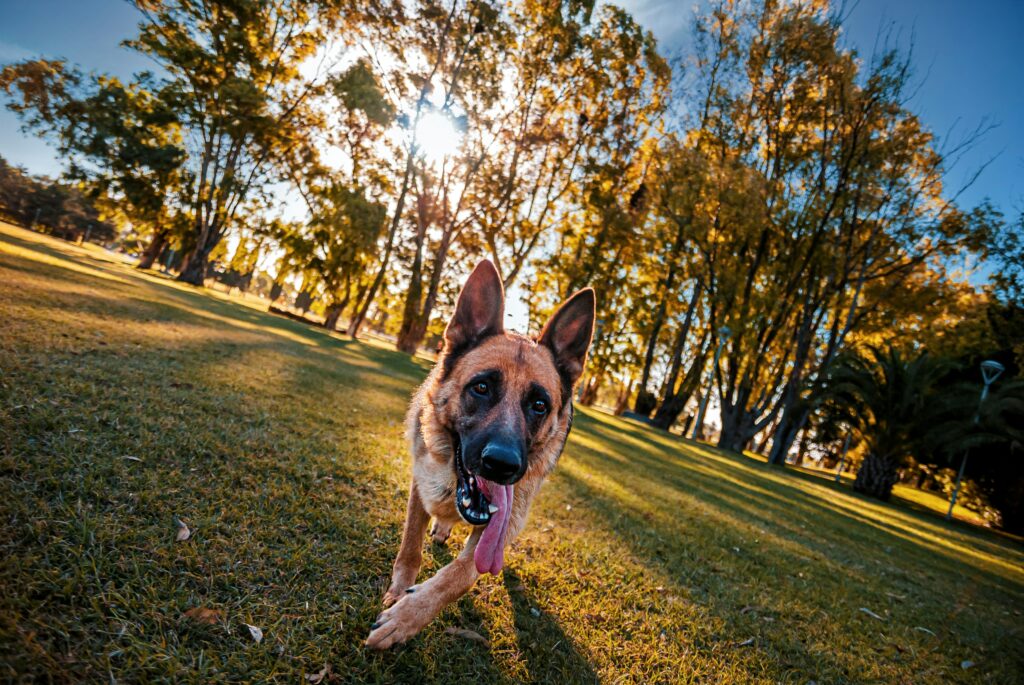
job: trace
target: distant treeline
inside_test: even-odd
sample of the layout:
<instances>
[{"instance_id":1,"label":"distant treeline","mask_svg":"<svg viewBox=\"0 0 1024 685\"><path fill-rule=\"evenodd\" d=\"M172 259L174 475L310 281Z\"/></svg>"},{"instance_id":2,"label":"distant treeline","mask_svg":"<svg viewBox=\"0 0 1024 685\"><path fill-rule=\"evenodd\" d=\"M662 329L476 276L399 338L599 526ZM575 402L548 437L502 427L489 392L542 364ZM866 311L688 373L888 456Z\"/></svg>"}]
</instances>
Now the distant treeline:
<instances>
[{"instance_id":1,"label":"distant treeline","mask_svg":"<svg viewBox=\"0 0 1024 685\"><path fill-rule=\"evenodd\" d=\"M74 186L47 178L30 175L23 169L11 165L0 155L0 218L11 223L47 233L66 240L106 242L113 240L117 229L110 223L101 219L92 199Z\"/></svg>"}]
</instances>

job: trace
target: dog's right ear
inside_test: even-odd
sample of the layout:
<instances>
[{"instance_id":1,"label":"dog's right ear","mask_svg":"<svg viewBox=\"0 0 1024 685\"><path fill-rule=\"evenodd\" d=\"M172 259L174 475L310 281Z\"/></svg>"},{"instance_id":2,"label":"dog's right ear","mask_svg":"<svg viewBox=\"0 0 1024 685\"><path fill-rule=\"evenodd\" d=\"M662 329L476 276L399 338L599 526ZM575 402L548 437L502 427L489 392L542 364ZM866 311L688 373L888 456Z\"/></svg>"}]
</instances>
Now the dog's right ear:
<instances>
[{"instance_id":1,"label":"dog's right ear","mask_svg":"<svg viewBox=\"0 0 1024 685\"><path fill-rule=\"evenodd\" d=\"M450 352L468 347L485 338L503 332L504 306L504 293L501 279L494 265L487 259L477 265L467 280L458 298L455 312L445 331L446 350Z\"/></svg>"}]
</instances>

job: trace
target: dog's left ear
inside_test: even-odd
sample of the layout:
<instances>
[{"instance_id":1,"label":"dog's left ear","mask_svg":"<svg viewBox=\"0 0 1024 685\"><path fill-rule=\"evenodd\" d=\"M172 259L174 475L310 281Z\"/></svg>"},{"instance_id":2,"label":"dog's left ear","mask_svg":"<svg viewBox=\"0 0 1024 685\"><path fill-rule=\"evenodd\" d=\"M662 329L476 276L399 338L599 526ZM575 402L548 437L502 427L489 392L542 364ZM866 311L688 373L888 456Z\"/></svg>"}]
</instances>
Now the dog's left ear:
<instances>
[{"instance_id":1,"label":"dog's left ear","mask_svg":"<svg viewBox=\"0 0 1024 685\"><path fill-rule=\"evenodd\" d=\"M467 280L458 298L455 312L445 331L446 347L449 351L466 347L492 335L503 332L504 304L504 293L501 279L492 262L485 260L478 264Z\"/></svg>"},{"instance_id":2,"label":"dog's left ear","mask_svg":"<svg viewBox=\"0 0 1024 685\"><path fill-rule=\"evenodd\" d=\"M576 293L562 305L545 326L539 338L540 344L547 346L553 353L557 367L567 375L573 386L582 374L588 350L592 340L596 311L596 300L593 288L586 288Z\"/></svg>"}]
</instances>

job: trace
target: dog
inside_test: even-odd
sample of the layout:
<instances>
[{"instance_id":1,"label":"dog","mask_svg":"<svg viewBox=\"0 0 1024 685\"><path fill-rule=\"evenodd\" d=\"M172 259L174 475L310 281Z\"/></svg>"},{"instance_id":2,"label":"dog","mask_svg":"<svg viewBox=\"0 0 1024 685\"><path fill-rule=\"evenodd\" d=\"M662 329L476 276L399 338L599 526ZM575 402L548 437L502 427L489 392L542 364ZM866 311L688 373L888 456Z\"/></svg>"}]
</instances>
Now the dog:
<instances>
[{"instance_id":1,"label":"dog","mask_svg":"<svg viewBox=\"0 0 1024 685\"><path fill-rule=\"evenodd\" d=\"M472 272L458 297L456 309L444 333L444 348L434 368L414 395L405 423L412 456L412 479L402 540L383 602L385 609L372 625L365 645L383 650L412 638L448 605L465 594L483 573L499 574L503 566L505 549L524 527L532 500L560 457L571 427L573 389L583 372L592 339L595 317L595 292L589 288L578 291L559 308L536 339L504 330L504 294L501 280L492 262L483 260ZM419 586L414 584L421 565L424 540L431 516L434 521L430 534L435 543L445 543L454 525L461 521L473 527L459 556Z\"/></svg>"}]
</instances>

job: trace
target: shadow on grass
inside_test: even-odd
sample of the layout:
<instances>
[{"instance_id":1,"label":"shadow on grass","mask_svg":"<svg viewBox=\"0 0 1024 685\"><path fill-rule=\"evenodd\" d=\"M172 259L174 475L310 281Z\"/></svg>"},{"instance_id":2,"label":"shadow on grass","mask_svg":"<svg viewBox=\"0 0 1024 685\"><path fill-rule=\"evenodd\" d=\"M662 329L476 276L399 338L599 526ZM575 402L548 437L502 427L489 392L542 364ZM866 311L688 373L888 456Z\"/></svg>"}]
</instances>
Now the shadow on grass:
<instances>
[{"instance_id":1,"label":"shadow on grass","mask_svg":"<svg viewBox=\"0 0 1024 685\"><path fill-rule=\"evenodd\" d=\"M66 278L70 275L83 285L97 289L90 296L97 303L107 302L116 304L128 301L163 310L162 320L180 321L194 324L215 322L228 326L250 325L262 332L276 333L293 342L301 342L334 352L357 347L361 356L391 370L422 377L430 368L429 362L370 344L361 343L346 336L254 308L251 304L233 301L222 293L177 282L155 271L141 271L121 261L120 257L104 253L93 247L94 254L82 252L83 248L70 244L64 245L34 234L22 235L3 229L0 238L27 251L42 253L54 259L71 262L81 268L70 273L66 266L36 260L33 266L10 261L5 267L29 274L44 272L51 277ZM122 307L125 321L138 322L140 312ZM106 272L114 272L123 280L112 286ZM139 297L137 287L142 288L151 297ZM110 316L117 309L103 309Z\"/></svg>"},{"instance_id":2,"label":"shadow on grass","mask_svg":"<svg viewBox=\"0 0 1024 685\"><path fill-rule=\"evenodd\" d=\"M586 657L580 653L569 636L564 632L557 619L541 609L516 571L507 567L503 573L504 582L511 600L519 650L525 660L531 682L556 683L599 683L598 675ZM550 563L558 563L552 559Z\"/></svg>"},{"instance_id":3,"label":"shadow on grass","mask_svg":"<svg viewBox=\"0 0 1024 685\"><path fill-rule=\"evenodd\" d=\"M741 456L724 454L705 445L685 445L700 456L685 452L681 440L677 447L662 436L651 436L645 428L613 429L602 417L587 416L580 424L581 433L599 435L602 441L620 454L631 455L626 469L622 460L603 451L588 449L582 459L597 461L600 469L630 481L639 473L672 486L679 491L698 490L700 499L715 504L718 510L743 521L754 522L770 532L789 534L792 541L827 558L837 554L833 544L845 548L860 546L866 553L908 542L919 552L913 560L922 568L934 569L959 575L967 564L975 575L997 589L1014 594L1022 593L1020 570L993 555L996 550L1005 554L1011 549L997 541L988 540L975 532L968 542L976 548L968 549L966 541L949 538L962 532L940 524L933 517L864 498L802 474L786 472ZM983 554L985 562L1006 569L1004 574L977 565L971 555ZM842 530L841 540L810 534L809 530ZM842 496L830 500L825 495L831 490ZM874 517L862 511L881 510L882 514ZM808 492L802 485L810 486L819 492ZM636 450L638 442L647 449Z\"/></svg>"}]
</instances>

